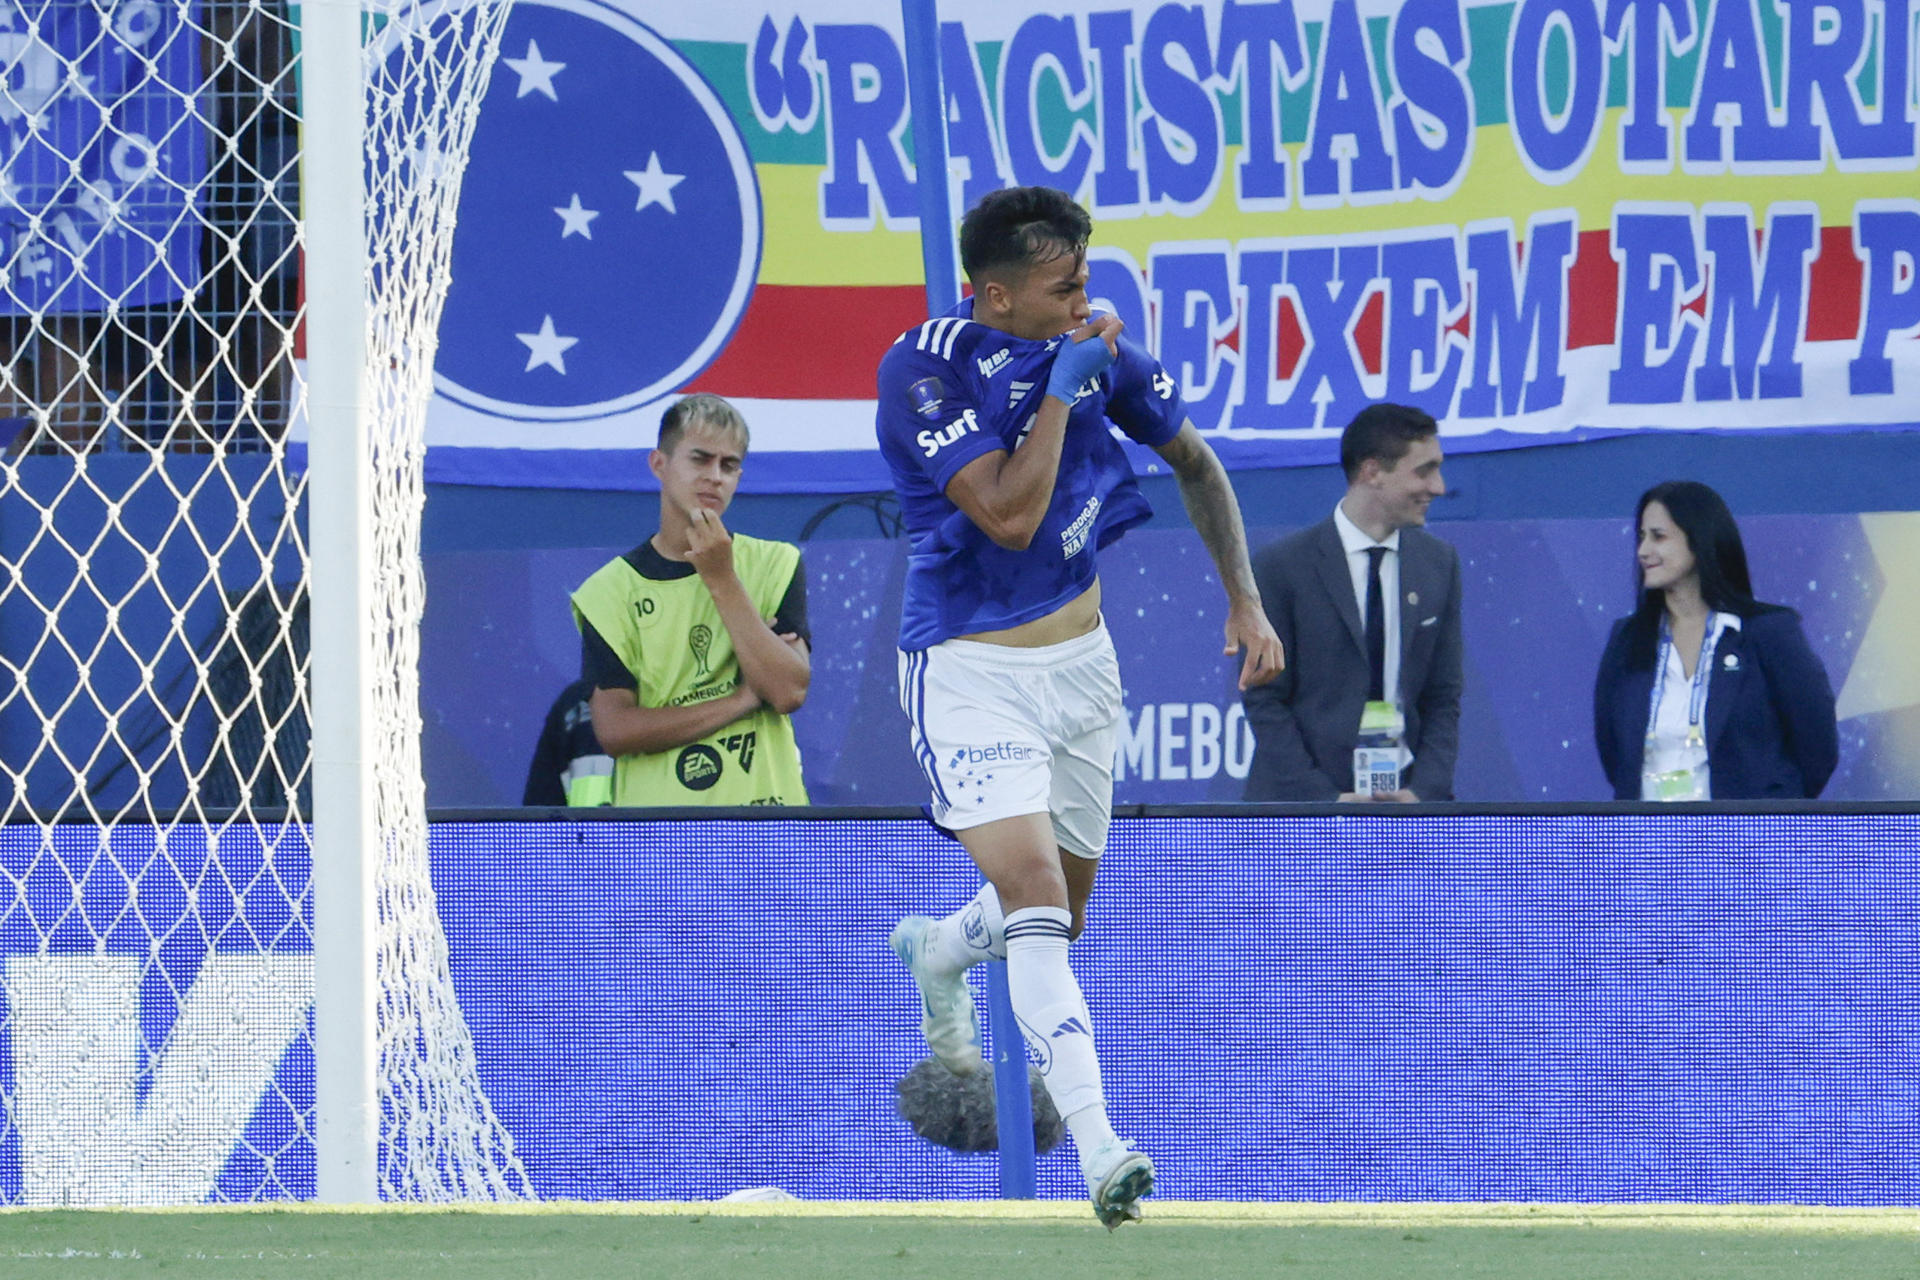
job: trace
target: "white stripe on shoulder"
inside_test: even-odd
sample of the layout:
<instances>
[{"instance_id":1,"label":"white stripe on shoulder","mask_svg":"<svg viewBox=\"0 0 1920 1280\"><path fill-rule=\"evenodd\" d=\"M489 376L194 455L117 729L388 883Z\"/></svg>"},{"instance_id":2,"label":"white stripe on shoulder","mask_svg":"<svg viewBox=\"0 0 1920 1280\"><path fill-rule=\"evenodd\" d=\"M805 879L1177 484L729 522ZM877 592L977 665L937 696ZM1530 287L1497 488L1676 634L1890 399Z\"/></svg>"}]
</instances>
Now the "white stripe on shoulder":
<instances>
[{"instance_id":1,"label":"white stripe on shoulder","mask_svg":"<svg viewBox=\"0 0 1920 1280\"><path fill-rule=\"evenodd\" d=\"M954 318L952 328L946 335L940 354L943 359L951 360L955 342L962 331L971 321L964 318Z\"/></svg>"}]
</instances>

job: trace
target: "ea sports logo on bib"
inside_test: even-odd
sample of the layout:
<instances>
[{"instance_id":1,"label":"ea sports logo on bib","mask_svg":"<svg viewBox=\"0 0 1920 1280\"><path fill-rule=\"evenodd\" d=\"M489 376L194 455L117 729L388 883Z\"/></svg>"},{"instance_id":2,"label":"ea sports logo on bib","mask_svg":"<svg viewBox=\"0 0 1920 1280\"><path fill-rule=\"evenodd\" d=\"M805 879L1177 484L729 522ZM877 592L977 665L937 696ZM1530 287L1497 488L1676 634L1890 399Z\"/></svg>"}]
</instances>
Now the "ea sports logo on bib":
<instances>
[{"instance_id":1,"label":"ea sports logo on bib","mask_svg":"<svg viewBox=\"0 0 1920 1280\"><path fill-rule=\"evenodd\" d=\"M692 791L703 791L709 789L717 783L723 770L723 762L720 753L713 748L704 744L694 744L684 749L676 759L676 775L682 786Z\"/></svg>"},{"instance_id":2,"label":"ea sports logo on bib","mask_svg":"<svg viewBox=\"0 0 1920 1280\"><path fill-rule=\"evenodd\" d=\"M437 391L474 410L516 420L579 421L611 415L661 399L694 378L723 349L745 309L760 263L762 216L755 174L738 130L712 87L669 43L623 10L596 0L519 0L511 12L473 141L453 243L452 276L435 367Z\"/></svg>"}]
</instances>

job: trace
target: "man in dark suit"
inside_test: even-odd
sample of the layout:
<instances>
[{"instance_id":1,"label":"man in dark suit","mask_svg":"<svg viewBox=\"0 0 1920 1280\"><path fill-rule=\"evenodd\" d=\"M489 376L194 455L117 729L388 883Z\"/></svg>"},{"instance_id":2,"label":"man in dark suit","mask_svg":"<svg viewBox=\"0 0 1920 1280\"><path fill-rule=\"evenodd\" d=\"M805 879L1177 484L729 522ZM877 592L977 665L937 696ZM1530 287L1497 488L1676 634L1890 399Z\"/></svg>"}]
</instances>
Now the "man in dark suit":
<instances>
[{"instance_id":1,"label":"man in dark suit","mask_svg":"<svg viewBox=\"0 0 1920 1280\"><path fill-rule=\"evenodd\" d=\"M1459 707L1463 681L1459 559L1453 548L1423 530L1429 503L1444 492L1437 423L1417 408L1378 403L1361 411L1343 432L1341 454L1348 489L1330 518L1281 540L1255 558L1255 576L1264 606L1290 660L1277 679L1243 695L1256 746L1244 794L1247 801L1451 800L1457 751ZM1363 710L1369 701L1397 703L1405 714L1404 743L1413 756L1398 791L1363 795L1350 791Z\"/></svg>"}]
</instances>

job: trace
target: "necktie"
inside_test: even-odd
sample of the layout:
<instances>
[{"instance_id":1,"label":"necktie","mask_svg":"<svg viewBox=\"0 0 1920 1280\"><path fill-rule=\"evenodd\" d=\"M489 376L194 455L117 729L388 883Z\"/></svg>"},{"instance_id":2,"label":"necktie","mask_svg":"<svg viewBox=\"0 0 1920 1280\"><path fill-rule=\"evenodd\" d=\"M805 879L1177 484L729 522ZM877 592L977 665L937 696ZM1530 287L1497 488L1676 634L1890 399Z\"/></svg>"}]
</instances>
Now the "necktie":
<instances>
[{"instance_id":1,"label":"necktie","mask_svg":"<svg viewBox=\"0 0 1920 1280\"><path fill-rule=\"evenodd\" d=\"M1368 548L1369 562L1367 584L1365 630L1369 675L1368 700L1373 701L1383 700L1385 696L1384 682L1386 633L1381 567L1387 548L1382 545Z\"/></svg>"}]
</instances>

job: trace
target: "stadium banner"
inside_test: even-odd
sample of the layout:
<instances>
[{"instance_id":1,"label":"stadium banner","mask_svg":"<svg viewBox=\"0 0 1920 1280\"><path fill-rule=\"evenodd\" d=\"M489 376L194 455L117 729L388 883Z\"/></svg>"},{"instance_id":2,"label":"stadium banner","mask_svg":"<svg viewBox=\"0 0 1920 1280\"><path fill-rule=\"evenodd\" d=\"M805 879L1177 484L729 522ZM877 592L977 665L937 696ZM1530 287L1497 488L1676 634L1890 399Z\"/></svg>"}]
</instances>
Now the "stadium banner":
<instances>
[{"instance_id":1,"label":"stadium banner","mask_svg":"<svg viewBox=\"0 0 1920 1280\"><path fill-rule=\"evenodd\" d=\"M1641 430L1913 429L1920 416L1920 159L1915 0L1755 5L1746 0L1288 0L1207 3L978 0L948 7L939 33L956 212L1002 184L1049 184L1072 191L1094 214L1090 292L1177 376L1193 421L1235 468L1330 462L1339 428L1368 400L1411 402L1441 418L1452 451L1568 441ZM643 457L665 403L685 389L737 399L755 432L749 491L875 491L889 484L873 442L874 367L888 344L925 316L906 62L897 7L840 0L641 7L633 0L522 0L510 18L462 197L430 429L429 479L447 483L650 488Z\"/></svg>"},{"instance_id":2,"label":"stadium banner","mask_svg":"<svg viewBox=\"0 0 1920 1280\"><path fill-rule=\"evenodd\" d=\"M1634 539L1626 519L1463 522L1432 525L1462 556L1465 685L1455 790L1462 801L1560 802L1604 800L1611 795L1592 743L1592 682L1612 621L1631 609ZM517 805L545 712L580 671L580 643L567 602L569 590L624 548L449 553L425 557L428 597L422 637L423 761L430 805ZM1760 596L1794 607L1839 699L1840 762L1823 798L1875 802L1920 797L1920 664L1912 659L1912 638L1920 624L1920 512L1749 517L1741 523ZM1115 758L1116 800L1122 804L1181 804L1240 800L1254 744L1236 687L1239 659L1221 655L1225 603L1203 545L1191 531L1146 527L1101 552L1102 604L1121 664L1126 720ZM848 539L804 546L813 636L811 691L795 722L809 795L814 804L919 805L928 798L898 699L895 658L907 548L905 540ZM1249 540L1264 547L1286 530L1255 525Z\"/></svg>"},{"instance_id":3,"label":"stadium banner","mask_svg":"<svg viewBox=\"0 0 1920 1280\"><path fill-rule=\"evenodd\" d=\"M1920 815L1896 813L1134 817L1118 820L1075 967L1094 1010L1115 1124L1156 1158L1160 1194L1181 1200L1635 1202L1920 1206L1920 883L1912 856ZM900 915L971 896L978 878L959 847L916 820L433 823L430 833L433 897L481 1083L541 1199L707 1199L770 1184L806 1200L993 1198L998 1179L993 1155L958 1155L917 1138L896 1111L895 1084L925 1053L911 981L884 942ZM95 828L0 828L1 1203L43 1207L313 1198L310 859L303 829L236 826L218 834L123 825L105 837ZM1039 1160L1040 1195L1085 1202L1077 1162L1064 1146Z\"/></svg>"},{"instance_id":4,"label":"stadium banner","mask_svg":"<svg viewBox=\"0 0 1920 1280\"><path fill-rule=\"evenodd\" d=\"M207 121L215 106L202 99L201 42L206 20L199 0L103 0L85 5L0 0L0 64L7 72L0 98L0 315L21 316L147 306L179 300L196 286L202 273L199 206L209 198L202 188L209 164Z\"/></svg>"}]
</instances>

